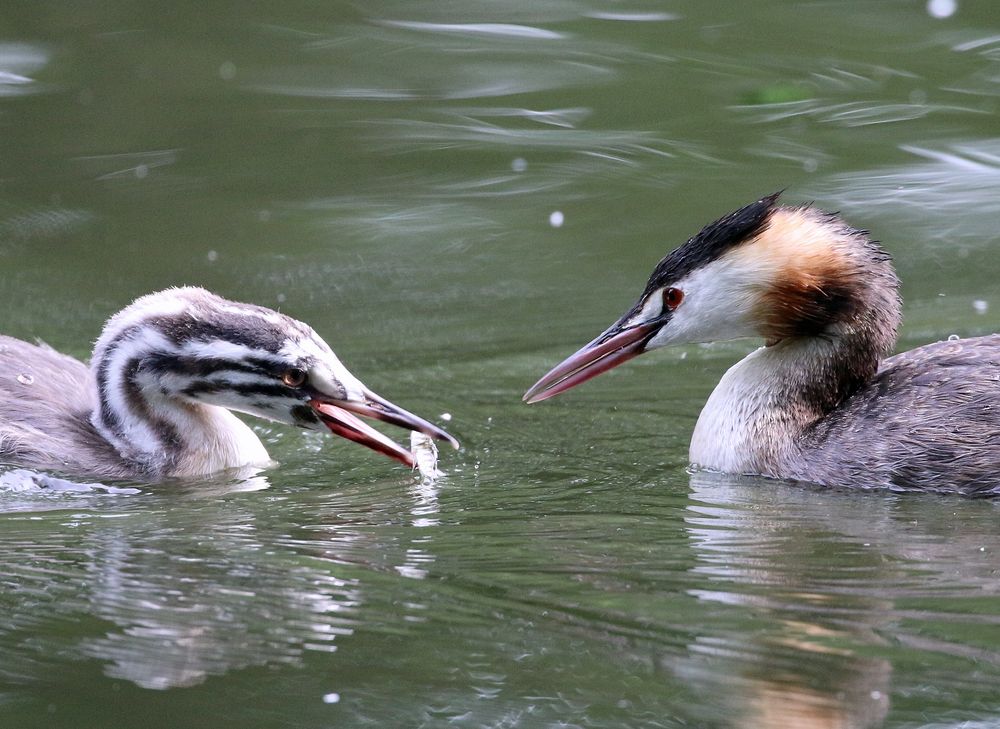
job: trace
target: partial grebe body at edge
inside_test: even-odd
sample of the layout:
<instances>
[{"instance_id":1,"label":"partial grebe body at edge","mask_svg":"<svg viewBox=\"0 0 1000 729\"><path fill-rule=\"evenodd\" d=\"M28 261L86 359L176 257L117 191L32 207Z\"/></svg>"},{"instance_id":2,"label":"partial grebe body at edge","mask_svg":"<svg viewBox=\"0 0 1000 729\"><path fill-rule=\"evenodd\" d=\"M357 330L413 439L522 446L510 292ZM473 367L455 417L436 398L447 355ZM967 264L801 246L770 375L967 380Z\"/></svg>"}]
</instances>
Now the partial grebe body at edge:
<instances>
[{"instance_id":1,"label":"partial grebe body at edge","mask_svg":"<svg viewBox=\"0 0 1000 729\"><path fill-rule=\"evenodd\" d=\"M777 194L761 199L709 225L659 262L635 306L602 334L548 373L525 394L525 401L536 402L554 396L641 353L670 344L762 337L766 344L729 369L710 396L695 426L689 453L693 465L711 470L807 481L823 485L1000 495L1000 335L939 342L890 357L900 322L899 284L888 254L864 232L850 228L838 216L807 207L778 207Z\"/></svg>"},{"instance_id":2,"label":"partial grebe body at edge","mask_svg":"<svg viewBox=\"0 0 1000 729\"><path fill-rule=\"evenodd\" d=\"M172 288L139 298L109 320L96 344L90 366L50 348L0 335L0 462L80 476L149 480L200 475L235 467L268 464L268 454L256 434L229 410L312 429L323 428L413 466L412 454L356 417L358 413L457 444L446 432L372 393L345 368L327 344L307 325L267 308L229 301L197 287Z\"/></svg>"}]
</instances>

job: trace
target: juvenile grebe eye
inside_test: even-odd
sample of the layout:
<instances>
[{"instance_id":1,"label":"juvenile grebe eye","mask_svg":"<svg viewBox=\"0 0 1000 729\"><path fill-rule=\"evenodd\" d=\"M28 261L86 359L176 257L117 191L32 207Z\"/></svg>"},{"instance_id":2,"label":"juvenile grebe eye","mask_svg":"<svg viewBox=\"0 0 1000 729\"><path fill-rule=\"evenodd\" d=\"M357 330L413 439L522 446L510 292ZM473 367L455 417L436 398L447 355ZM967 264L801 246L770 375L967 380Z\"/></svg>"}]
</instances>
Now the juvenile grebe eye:
<instances>
[{"instance_id":1,"label":"juvenile grebe eye","mask_svg":"<svg viewBox=\"0 0 1000 729\"><path fill-rule=\"evenodd\" d=\"M293 388L301 387L306 381L307 377L307 373L303 370L299 368L290 368L282 374L281 379L286 386Z\"/></svg>"},{"instance_id":2,"label":"juvenile grebe eye","mask_svg":"<svg viewBox=\"0 0 1000 729\"><path fill-rule=\"evenodd\" d=\"M663 303L666 308L671 311L675 310L682 302L685 294L680 289L669 287L663 291Z\"/></svg>"}]
</instances>

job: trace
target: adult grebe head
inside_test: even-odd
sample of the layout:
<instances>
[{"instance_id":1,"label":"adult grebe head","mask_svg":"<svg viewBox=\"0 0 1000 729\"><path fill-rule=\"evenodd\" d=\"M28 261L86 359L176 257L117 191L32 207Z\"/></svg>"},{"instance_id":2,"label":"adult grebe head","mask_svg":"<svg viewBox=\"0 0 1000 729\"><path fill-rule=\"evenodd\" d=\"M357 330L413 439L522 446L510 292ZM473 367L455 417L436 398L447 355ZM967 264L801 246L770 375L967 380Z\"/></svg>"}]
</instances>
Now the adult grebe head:
<instances>
[{"instance_id":1,"label":"adult grebe head","mask_svg":"<svg viewBox=\"0 0 1000 729\"><path fill-rule=\"evenodd\" d=\"M670 344L717 341L746 337L763 337L768 345L806 337L835 337L858 328L871 330L866 340L873 350L860 377L873 373L879 357L891 350L899 320L898 283L888 255L862 231L849 227L838 216L807 207L778 207L775 192L712 223L660 261L635 305L598 337L542 377L523 397L529 404L555 396L642 353Z\"/></svg>"}]
</instances>

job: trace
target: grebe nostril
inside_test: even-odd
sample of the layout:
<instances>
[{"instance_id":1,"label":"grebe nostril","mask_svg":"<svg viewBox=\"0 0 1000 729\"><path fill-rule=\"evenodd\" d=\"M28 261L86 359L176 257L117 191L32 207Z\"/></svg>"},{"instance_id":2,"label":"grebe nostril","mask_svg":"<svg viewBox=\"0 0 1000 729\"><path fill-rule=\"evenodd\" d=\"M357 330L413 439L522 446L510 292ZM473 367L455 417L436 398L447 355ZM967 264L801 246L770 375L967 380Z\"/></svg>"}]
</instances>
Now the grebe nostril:
<instances>
[{"instance_id":1,"label":"grebe nostril","mask_svg":"<svg viewBox=\"0 0 1000 729\"><path fill-rule=\"evenodd\" d=\"M837 216L808 207L779 207L774 193L717 220L660 261L635 305L603 334L545 375L524 396L535 403L571 388L643 352L670 344L758 337L766 344L730 368L710 396L694 428L689 455L695 466L721 471L809 481L825 485L964 493L970 495L1000 495L1000 334L928 345L889 358L901 319L898 281L888 254L863 231L851 228Z\"/></svg>"},{"instance_id":2,"label":"grebe nostril","mask_svg":"<svg viewBox=\"0 0 1000 729\"><path fill-rule=\"evenodd\" d=\"M229 411L238 411L311 429L327 429L414 467L414 455L354 416L355 412L459 445L448 433L371 392L345 368L330 348L308 325L266 308L229 301L197 287L171 288L140 298L110 319L96 342L90 367L53 349L0 335L0 462L77 475L148 480L206 474L223 469L269 462L266 450L252 430Z\"/></svg>"}]
</instances>

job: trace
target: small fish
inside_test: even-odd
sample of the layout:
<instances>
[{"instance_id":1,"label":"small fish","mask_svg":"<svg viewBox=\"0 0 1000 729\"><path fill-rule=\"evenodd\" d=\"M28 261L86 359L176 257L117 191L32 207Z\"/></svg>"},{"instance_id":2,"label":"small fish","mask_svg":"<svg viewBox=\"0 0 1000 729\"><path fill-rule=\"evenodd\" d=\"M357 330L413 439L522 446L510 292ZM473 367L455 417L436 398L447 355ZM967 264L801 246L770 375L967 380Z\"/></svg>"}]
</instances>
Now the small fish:
<instances>
[{"instance_id":1,"label":"small fish","mask_svg":"<svg viewBox=\"0 0 1000 729\"><path fill-rule=\"evenodd\" d=\"M423 481L434 482L445 474L437 467L438 455L438 449L432 438L421 432L412 431L410 435L410 447L415 463L415 469L419 471Z\"/></svg>"}]
</instances>

